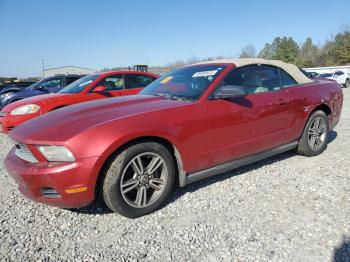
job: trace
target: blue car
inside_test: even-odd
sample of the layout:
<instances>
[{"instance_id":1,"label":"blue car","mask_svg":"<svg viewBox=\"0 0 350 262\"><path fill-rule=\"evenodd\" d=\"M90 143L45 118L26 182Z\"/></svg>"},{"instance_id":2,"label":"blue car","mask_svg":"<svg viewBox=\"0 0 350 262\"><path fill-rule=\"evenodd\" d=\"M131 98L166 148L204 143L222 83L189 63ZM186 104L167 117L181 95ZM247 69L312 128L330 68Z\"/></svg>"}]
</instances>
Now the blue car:
<instances>
[{"instance_id":1,"label":"blue car","mask_svg":"<svg viewBox=\"0 0 350 262\"><path fill-rule=\"evenodd\" d=\"M9 89L10 88L17 88L22 90L31 85L35 83L36 82L28 81L18 81L16 82L6 83L0 84L0 93L1 95L1 91L5 88Z\"/></svg>"},{"instance_id":2,"label":"blue car","mask_svg":"<svg viewBox=\"0 0 350 262\"><path fill-rule=\"evenodd\" d=\"M0 92L0 110L7 105L13 102L26 98L39 95L51 93L55 93L59 91L66 86L84 76L82 75L59 75L56 76L45 78L24 89L16 87L10 86L3 88Z\"/></svg>"}]
</instances>

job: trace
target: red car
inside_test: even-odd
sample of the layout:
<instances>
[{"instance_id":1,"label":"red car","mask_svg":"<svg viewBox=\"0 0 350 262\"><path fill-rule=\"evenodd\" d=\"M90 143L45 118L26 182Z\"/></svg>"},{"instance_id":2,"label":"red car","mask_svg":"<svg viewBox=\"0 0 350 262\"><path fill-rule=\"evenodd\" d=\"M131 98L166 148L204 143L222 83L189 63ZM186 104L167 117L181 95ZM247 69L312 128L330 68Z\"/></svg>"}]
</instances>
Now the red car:
<instances>
[{"instance_id":1,"label":"red car","mask_svg":"<svg viewBox=\"0 0 350 262\"><path fill-rule=\"evenodd\" d=\"M159 76L145 72L128 71L126 72L118 71L120 72L105 72L86 76L78 80L67 86L57 93L37 96L21 100L10 104L4 107L0 113L0 131L7 134L11 129L24 122L31 119L62 107L74 104L98 99L119 96L136 94L153 81Z\"/></svg>"},{"instance_id":2,"label":"red car","mask_svg":"<svg viewBox=\"0 0 350 262\"><path fill-rule=\"evenodd\" d=\"M8 171L18 183L20 191L26 196L37 201L65 208L81 207L87 205L100 195L111 210L132 218L142 216L159 208L169 195L175 182L182 186L285 151L296 149L301 155L312 156L318 155L326 149L329 130L335 127L340 117L343 99L341 87L334 81L307 78L296 66L276 61L257 59L240 59L215 61L188 66L172 71L146 87L139 95L100 100L66 107L23 124L10 132L10 136L16 143L4 162Z\"/></svg>"}]
</instances>

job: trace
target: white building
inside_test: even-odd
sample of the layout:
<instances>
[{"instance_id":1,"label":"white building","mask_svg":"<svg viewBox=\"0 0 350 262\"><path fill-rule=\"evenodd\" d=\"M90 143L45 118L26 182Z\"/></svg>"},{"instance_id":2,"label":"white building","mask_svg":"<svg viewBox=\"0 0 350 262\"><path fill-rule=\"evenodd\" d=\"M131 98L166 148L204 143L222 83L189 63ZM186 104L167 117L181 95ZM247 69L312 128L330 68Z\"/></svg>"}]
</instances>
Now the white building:
<instances>
[{"instance_id":1,"label":"white building","mask_svg":"<svg viewBox=\"0 0 350 262\"><path fill-rule=\"evenodd\" d=\"M44 77L48 77L57 75L68 74L82 74L86 75L95 73L97 71L93 69L84 68L75 66L63 66L65 67L61 67L46 69L44 71Z\"/></svg>"}]
</instances>

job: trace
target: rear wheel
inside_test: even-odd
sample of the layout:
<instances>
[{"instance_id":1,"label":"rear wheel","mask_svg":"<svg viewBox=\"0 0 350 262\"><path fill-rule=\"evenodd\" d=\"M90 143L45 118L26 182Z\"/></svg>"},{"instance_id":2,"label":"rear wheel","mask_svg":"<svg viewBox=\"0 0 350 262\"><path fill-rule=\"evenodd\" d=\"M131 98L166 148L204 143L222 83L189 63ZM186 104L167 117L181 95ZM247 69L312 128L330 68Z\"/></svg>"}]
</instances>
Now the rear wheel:
<instances>
[{"instance_id":1,"label":"rear wheel","mask_svg":"<svg viewBox=\"0 0 350 262\"><path fill-rule=\"evenodd\" d=\"M113 211L130 218L134 218L142 216L159 209L171 192L175 178L175 170L173 158L169 152L164 146L157 143L149 142L134 145L126 149L115 157L107 172L102 185L103 198L107 206Z\"/></svg>"},{"instance_id":2,"label":"rear wheel","mask_svg":"<svg viewBox=\"0 0 350 262\"><path fill-rule=\"evenodd\" d=\"M299 154L307 156L315 156L321 154L327 147L328 136L329 126L328 119L326 115L323 111L320 110L313 113L306 124L302 135L299 141L298 150L297 148Z\"/></svg>"},{"instance_id":3,"label":"rear wheel","mask_svg":"<svg viewBox=\"0 0 350 262\"><path fill-rule=\"evenodd\" d=\"M348 79L346 79L344 86L346 88L348 88L350 85L350 80Z\"/></svg>"}]
</instances>

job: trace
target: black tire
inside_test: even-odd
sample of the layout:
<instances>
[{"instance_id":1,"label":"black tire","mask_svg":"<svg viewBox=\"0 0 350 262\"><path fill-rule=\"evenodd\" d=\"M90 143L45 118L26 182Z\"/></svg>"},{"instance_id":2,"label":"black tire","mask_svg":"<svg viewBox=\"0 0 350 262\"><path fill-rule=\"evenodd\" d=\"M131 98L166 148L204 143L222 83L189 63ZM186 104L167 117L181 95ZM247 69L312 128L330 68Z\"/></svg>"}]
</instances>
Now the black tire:
<instances>
[{"instance_id":1,"label":"black tire","mask_svg":"<svg viewBox=\"0 0 350 262\"><path fill-rule=\"evenodd\" d=\"M136 144L129 147L117 155L115 157L105 174L102 184L102 193L104 202L111 210L129 218L136 218L152 212L160 208L172 191L175 179L175 172L174 159L166 147L160 144L152 142L146 142L144 143ZM128 203L127 200L130 202L125 193L122 195L121 184L127 173L131 174L134 172L132 180L139 179L134 176L140 177L133 170L132 160L141 155L150 158L147 154L153 154L160 156L163 161L161 167L162 175L167 173L167 177L162 190L158 194L153 203L151 201L153 194L151 196L149 205L144 207L138 207L132 206L132 203ZM136 192L136 199L134 203L135 205L141 188L140 185L141 181L140 180L138 186L131 190L129 194ZM147 190L155 192L157 191L150 186L151 180L150 178ZM153 158L152 158L148 164L144 165L148 167ZM146 184L142 184L142 187L146 188ZM160 176L157 168L156 173ZM146 172L146 168L142 169ZM132 179L128 178L128 182Z\"/></svg>"},{"instance_id":2,"label":"black tire","mask_svg":"<svg viewBox=\"0 0 350 262\"><path fill-rule=\"evenodd\" d=\"M328 119L326 115L322 110L318 110L313 113L310 117L304 128L303 132L298 145L297 152L302 155L310 157L312 156L316 156L322 153L327 147L329 132L329 124ZM310 138L309 130L311 125L312 125L317 118L323 119L324 120L325 128L324 137L322 134L322 139L323 137L322 143L318 144L318 146L314 148L309 143L313 144L311 139Z\"/></svg>"},{"instance_id":3,"label":"black tire","mask_svg":"<svg viewBox=\"0 0 350 262\"><path fill-rule=\"evenodd\" d=\"M346 79L344 86L344 88L348 88L350 85L350 80L348 79Z\"/></svg>"}]
</instances>

